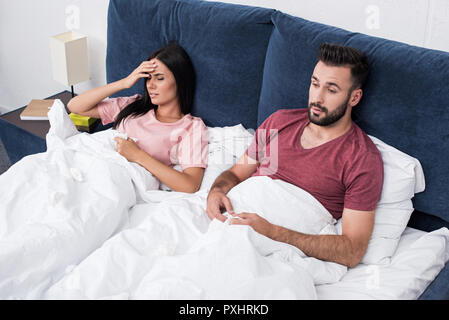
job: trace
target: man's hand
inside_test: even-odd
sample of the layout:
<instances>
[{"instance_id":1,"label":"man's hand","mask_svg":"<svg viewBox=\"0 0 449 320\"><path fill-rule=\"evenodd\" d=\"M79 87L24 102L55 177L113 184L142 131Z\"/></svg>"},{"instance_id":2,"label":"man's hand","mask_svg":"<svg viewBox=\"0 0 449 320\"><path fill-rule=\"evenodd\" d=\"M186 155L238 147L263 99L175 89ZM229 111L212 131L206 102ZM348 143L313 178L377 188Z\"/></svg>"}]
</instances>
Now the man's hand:
<instances>
[{"instance_id":1,"label":"man's hand","mask_svg":"<svg viewBox=\"0 0 449 320\"><path fill-rule=\"evenodd\" d=\"M266 220L255 213L248 213L244 212L242 213L233 215L233 220L232 218L230 224L241 225L246 225L250 226L257 232L263 235L273 239L274 236L275 226Z\"/></svg>"},{"instance_id":2,"label":"man's hand","mask_svg":"<svg viewBox=\"0 0 449 320\"><path fill-rule=\"evenodd\" d=\"M222 191L216 190L210 190L207 200L207 205L206 212L211 220L216 219L220 220L222 222L226 222L226 217L221 214L221 208L223 208L230 214L234 214L234 209L233 211L232 205L229 198Z\"/></svg>"},{"instance_id":3,"label":"man's hand","mask_svg":"<svg viewBox=\"0 0 449 320\"><path fill-rule=\"evenodd\" d=\"M234 165L232 168L223 172L217 177L210 190L207 200L207 207L206 212L211 220L217 219L225 223L226 219L221 213L221 208L225 209L229 214L233 215L234 211L230 201L226 194L235 186L248 178L257 170L258 162L250 158L245 153Z\"/></svg>"}]
</instances>

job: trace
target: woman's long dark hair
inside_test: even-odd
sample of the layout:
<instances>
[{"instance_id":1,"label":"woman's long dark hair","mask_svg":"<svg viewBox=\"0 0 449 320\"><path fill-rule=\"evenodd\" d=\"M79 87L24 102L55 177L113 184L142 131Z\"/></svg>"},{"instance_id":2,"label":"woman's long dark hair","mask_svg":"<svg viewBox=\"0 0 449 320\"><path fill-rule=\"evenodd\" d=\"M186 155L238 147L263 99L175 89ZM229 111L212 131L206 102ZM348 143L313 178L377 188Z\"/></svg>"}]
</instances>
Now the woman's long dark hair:
<instances>
[{"instance_id":1,"label":"woman's long dark hair","mask_svg":"<svg viewBox=\"0 0 449 320\"><path fill-rule=\"evenodd\" d=\"M156 58L162 62L173 73L177 87L177 93L180 104L181 111L184 115L190 113L193 105L196 77L193 65L187 53L180 45L175 42L170 42L169 44L152 53L147 60L150 60ZM148 79L145 79L144 84L144 93L143 98L139 99L125 107L117 116L113 128L117 128L121 122L125 120L128 116L135 118L145 114L152 109L156 110L157 106L152 103L147 90L146 83Z\"/></svg>"}]
</instances>

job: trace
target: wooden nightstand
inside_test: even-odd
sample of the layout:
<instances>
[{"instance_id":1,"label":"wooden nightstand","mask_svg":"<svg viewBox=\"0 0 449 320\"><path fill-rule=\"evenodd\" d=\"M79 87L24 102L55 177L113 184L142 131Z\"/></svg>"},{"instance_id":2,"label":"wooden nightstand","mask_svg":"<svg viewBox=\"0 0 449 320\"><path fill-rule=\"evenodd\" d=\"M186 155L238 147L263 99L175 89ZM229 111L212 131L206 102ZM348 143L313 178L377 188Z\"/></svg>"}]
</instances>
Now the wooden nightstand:
<instances>
[{"instance_id":1,"label":"wooden nightstand","mask_svg":"<svg viewBox=\"0 0 449 320\"><path fill-rule=\"evenodd\" d=\"M50 125L48 120L20 120L20 114L26 106L24 106L0 116L0 138L2 141L11 163L13 164L21 159L25 156L46 151L46 144L45 137L49 130ZM70 91L64 91L45 99L60 99L66 107L72 96ZM100 131L111 127L111 125L103 126L98 120L92 129L92 133Z\"/></svg>"}]
</instances>

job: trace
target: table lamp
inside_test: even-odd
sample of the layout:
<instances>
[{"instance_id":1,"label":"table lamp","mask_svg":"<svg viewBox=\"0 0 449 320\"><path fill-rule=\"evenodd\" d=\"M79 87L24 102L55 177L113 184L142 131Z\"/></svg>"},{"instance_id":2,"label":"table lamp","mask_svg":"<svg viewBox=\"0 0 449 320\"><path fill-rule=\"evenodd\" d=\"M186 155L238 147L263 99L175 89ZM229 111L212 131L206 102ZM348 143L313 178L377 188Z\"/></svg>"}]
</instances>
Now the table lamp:
<instances>
[{"instance_id":1,"label":"table lamp","mask_svg":"<svg viewBox=\"0 0 449 320\"><path fill-rule=\"evenodd\" d=\"M74 92L73 85L85 81L89 80L88 57L87 40L87 36L71 31L67 32L50 37L50 46L52 63L53 79L67 86L71 86L72 97L74 97Z\"/></svg>"}]
</instances>

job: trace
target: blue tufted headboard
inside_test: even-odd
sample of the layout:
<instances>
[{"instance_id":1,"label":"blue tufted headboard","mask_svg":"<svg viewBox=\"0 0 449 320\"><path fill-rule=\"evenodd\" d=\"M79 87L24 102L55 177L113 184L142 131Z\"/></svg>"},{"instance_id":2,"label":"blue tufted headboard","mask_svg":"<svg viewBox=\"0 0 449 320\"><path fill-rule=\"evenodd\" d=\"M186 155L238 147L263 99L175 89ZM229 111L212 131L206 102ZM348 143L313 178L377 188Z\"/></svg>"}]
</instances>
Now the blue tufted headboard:
<instances>
[{"instance_id":1,"label":"blue tufted headboard","mask_svg":"<svg viewBox=\"0 0 449 320\"><path fill-rule=\"evenodd\" d=\"M219 126L231 125L241 123L247 128L255 128L257 124L257 107L261 85L266 48L272 31L271 16L274 10L199 1L149 0L112 0L109 5L108 24L107 77L108 83L127 76L142 61L147 59L151 52L157 49L171 40L176 40L188 53L194 65L197 76L197 87L193 114L202 117L206 125ZM117 95L129 95L143 91L143 84L139 83L132 88Z\"/></svg>"},{"instance_id":2,"label":"blue tufted headboard","mask_svg":"<svg viewBox=\"0 0 449 320\"><path fill-rule=\"evenodd\" d=\"M193 114L202 117L208 126L223 126L241 123L247 128L254 128L273 112L280 108L306 107L311 73L315 65L317 48L324 41L349 45L366 52L372 67L372 72L361 103L354 111L354 119L365 131L421 161L426 179L426 191L415 196L414 203L416 210L426 213L425 216L414 214L412 221L418 229L431 230L444 225L449 226L449 80L449 53L426 49L348 31L290 16L276 10L238 5L190 0L110 0L108 18L107 81L111 82L126 76L154 50L172 40L178 41L186 50L192 59L197 75L197 89ZM131 95L143 91L143 83L139 84L130 89L116 95Z\"/></svg>"}]
</instances>

